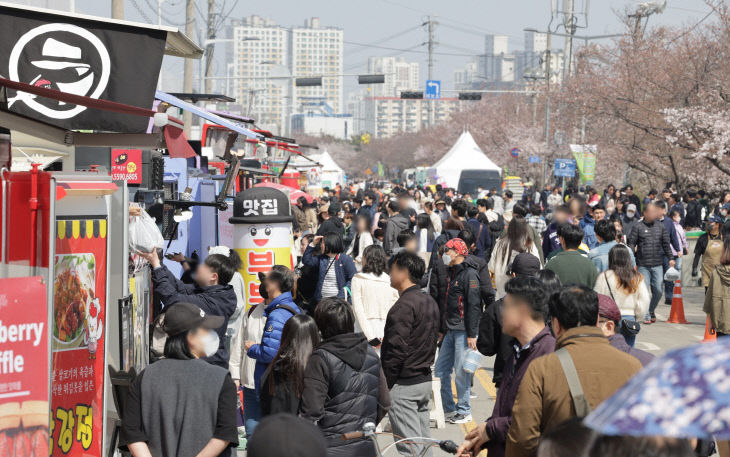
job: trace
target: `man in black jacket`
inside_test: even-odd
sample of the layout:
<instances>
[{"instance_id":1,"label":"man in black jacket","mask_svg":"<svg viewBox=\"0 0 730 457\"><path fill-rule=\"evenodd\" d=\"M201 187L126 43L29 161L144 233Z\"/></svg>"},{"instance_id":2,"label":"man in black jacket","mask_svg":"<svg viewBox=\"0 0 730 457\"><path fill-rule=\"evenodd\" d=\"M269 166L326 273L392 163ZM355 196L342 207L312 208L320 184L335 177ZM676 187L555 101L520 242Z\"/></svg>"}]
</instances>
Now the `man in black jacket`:
<instances>
[{"instance_id":1,"label":"man in black jacket","mask_svg":"<svg viewBox=\"0 0 730 457\"><path fill-rule=\"evenodd\" d=\"M644 323L649 324L656 322L655 310L662 296L663 280L663 255L669 259L669 266L673 267L675 263L670 244L669 236L663 223L657 220L661 214L661 209L656 203L651 203L644 209L644 218L633 226L631 232L628 236L627 243L630 249L635 250L635 257L638 271L643 275L646 286L651 292L650 307Z\"/></svg>"},{"instance_id":2,"label":"man in black jacket","mask_svg":"<svg viewBox=\"0 0 730 457\"><path fill-rule=\"evenodd\" d=\"M426 263L417 255L404 250L393 256L390 272L391 286L399 292L400 296L388 313L385 326L381 354L381 362L390 392L391 404L389 415L394 434L403 437L430 437L429 412L429 405L431 390L431 367L434 361L439 327L439 311L436 302L417 285L424 273ZM411 455L411 447L420 456L421 446L402 444L397 445L399 453L407 456Z\"/></svg>"},{"instance_id":3,"label":"man in black jacket","mask_svg":"<svg viewBox=\"0 0 730 457\"><path fill-rule=\"evenodd\" d=\"M388 214L388 219L386 223L383 245L386 255L391 256L398 246L397 241L398 235L403 231L409 229L410 222L409 218L400 213L403 209L397 201L389 201L386 207Z\"/></svg>"},{"instance_id":4,"label":"man in black jacket","mask_svg":"<svg viewBox=\"0 0 730 457\"><path fill-rule=\"evenodd\" d=\"M343 222L338 218L336 205L331 203L327 203L319 207L319 213L322 220L316 234L318 236L322 236L328 233L337 233L341 236L344 236L345 230Z\"/></svg>"},{"instance_id":5,"label":"man in black jacket","mask_svg":"<svg viewBox=\"0 0 730 457\"><path fill-rule=\"evenodd\" d=\"M442 343L435 369L435 375L441 379L441 395L444 412L451 423L466 423L471 421L470 392L472 375L463 370L466 353L468 349L476 350L476 342L482 309L479 273L466 260L469 254L466 244L460 238L453 238L445 244L442 262L448 265L447 288L443 318L447 332L443 334ZM454 370L458 404L454 403L451 387L451 374Z\"/></svg>"}]
</instances>

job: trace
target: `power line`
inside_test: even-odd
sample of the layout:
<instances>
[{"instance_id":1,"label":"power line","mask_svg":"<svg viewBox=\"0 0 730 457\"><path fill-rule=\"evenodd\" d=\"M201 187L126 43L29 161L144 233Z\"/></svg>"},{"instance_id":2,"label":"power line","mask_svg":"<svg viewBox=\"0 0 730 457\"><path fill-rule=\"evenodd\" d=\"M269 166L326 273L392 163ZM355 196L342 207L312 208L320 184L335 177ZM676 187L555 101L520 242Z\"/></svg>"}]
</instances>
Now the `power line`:
<instances>
[{"instance_id":1,"label":"power line","mask_svg":"<svg viewBox=\"0 0 730 457\"><path fill-rule=\"evenodd\" d=\"M348 41L344 41L344 44L369 48L381 49L385 50L396 51L404 53L421 53L421 51L414 51L412 50L415 46L407 49L373 45L365 43L360 43ZM480 52L470 53L454 53L438 52L434 52L433 55L449 56L468 57L472 57L485 54ZM422 44L416 46L424 46Z\"/></svg>"}]
</instances>

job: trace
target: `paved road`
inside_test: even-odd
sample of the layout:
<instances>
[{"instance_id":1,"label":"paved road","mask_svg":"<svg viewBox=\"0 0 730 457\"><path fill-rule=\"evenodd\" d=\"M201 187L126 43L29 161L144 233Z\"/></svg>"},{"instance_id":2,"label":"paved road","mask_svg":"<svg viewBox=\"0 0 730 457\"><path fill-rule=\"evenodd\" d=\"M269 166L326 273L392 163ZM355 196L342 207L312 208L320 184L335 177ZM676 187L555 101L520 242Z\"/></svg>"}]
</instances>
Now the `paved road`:
<instances>
[{"instance_id":1,"label":"paved road","mask_svg":"<svg viewBox=\"0 0 730 457\"><path fill-rule=\"evenodd\" d=\"M702 311L702 305L704 298L704 289L697 287L685 289L683 299L685 307L685 316L689 324L669 324L665 322L669 316L670 307L661 303L656 311L657 323L650 325L643 325L637 340L637 348L659 355L673 348L685 346L699 342L703 339L706 320L706 316ZM473 423L455 425L447 424L445 429L431 429L432 437L438 439L449 439L459 443L467 431L476 426L475 422L485 420L491 413L496 395L496 391L491 381L493 357L484 357L482 363L483 367L475 374L473 394L478 396L472 400ZM379 440L383 446L393 443L391 438L384 436ZM434 456L448 455L439 450L434 450ZM398 455L390 451L387 455Z\"/></svg>"}]
</instances>

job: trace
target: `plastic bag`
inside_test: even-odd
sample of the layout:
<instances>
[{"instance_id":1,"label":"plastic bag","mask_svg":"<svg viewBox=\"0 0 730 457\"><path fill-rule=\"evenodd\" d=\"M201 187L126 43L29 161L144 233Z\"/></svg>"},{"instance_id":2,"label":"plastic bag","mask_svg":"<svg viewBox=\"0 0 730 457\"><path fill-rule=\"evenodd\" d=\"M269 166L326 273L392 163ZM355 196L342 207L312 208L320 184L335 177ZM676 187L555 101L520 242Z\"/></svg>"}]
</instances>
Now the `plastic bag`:
<instances>
[{"instance_id":1,"label":"plastic bag","mask_svg":"<svg viewBox=\"0 0 730 457\"><path fill-rule=\"evenodd\" d=\"M667 281L673 282L679 279L680 279L681 275L679 271L675 268L674 267L670 267L666 272L664 276L664 280Z\"/></svg>"},{"instance_id":2,"label":"plastic bag","mask_svg":"<svg viewBox=\"0 0 730 457\"><path fill-rule=\"evenodd\" d=\"M147 253L151 252L158 248L164 249L164 239L154 219L142 208L140 216L132 217L128 228L129 248L132 253L139 251Z\"/></svg>"}]
</instances>

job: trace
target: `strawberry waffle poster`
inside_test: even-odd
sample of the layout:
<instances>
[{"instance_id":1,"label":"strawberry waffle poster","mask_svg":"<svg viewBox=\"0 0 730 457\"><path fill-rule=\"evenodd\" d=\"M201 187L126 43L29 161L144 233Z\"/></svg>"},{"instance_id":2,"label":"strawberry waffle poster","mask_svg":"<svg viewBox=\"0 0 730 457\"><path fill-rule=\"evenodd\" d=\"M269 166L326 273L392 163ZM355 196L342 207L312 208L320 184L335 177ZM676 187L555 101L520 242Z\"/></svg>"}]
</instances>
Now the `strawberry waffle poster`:
<instances>
[{"instance_id":1,"label":"strawberry waffle poster","mask_svg":"<svg viewBox=\"0 0 730 457\"><path fill-rule=\"evenodd\" d=\"M48 326L48 309L46 305L46 287L41 277L24 277L18 278L0 279L0 456L20 457L47 456L49 452L49 427Z\"/></svg>"},{"instance_id":2,"label":"strawberry waffle poster","mask_svg":"<svg viewBox=\"0 0 730 457\"><path fill-rule=\"evenodd\" d=\"M53 359L51 378L51 456L102 456L102 429L103 425L105 317L106 303L107 223L106 218L63 217L58 219L54 268L52 338Z\"/></svg>"}]
</instances>

